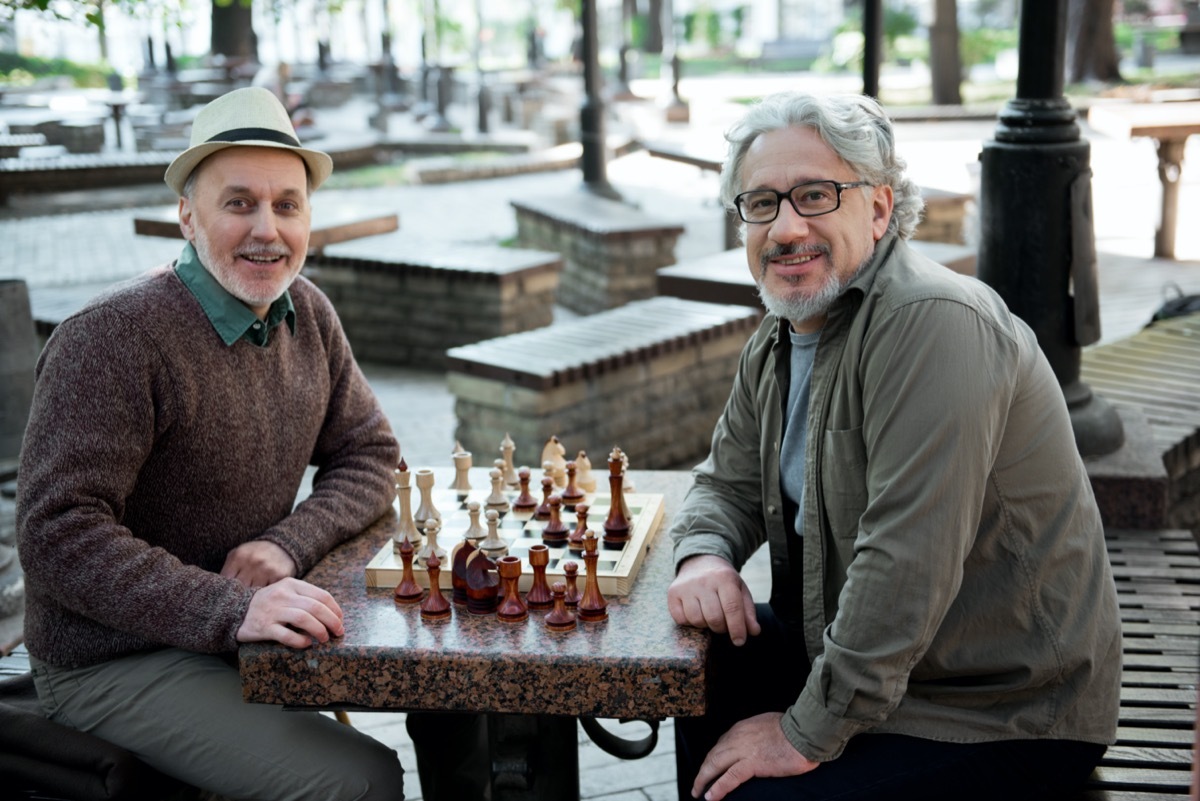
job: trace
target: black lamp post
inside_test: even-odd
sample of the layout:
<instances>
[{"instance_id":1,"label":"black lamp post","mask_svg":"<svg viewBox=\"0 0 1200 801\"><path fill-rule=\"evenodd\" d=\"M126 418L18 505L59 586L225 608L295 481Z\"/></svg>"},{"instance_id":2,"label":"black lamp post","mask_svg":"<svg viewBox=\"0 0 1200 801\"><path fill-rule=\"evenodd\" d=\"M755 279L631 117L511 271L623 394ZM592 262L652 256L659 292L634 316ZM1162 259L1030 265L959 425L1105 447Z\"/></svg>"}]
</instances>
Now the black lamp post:
<instances>
[{"instance_id":1,"label":"black lamp post","mask_svg":"<svg viewBox=\"0 0 1200 801\"><path fill-rule=\"evenodd\" d=\"M596 0L582 0L581 11L582 38L581 45L585 93L580 113L580 131L582 150L581 164L585 189L602 196L619 199L619 195L607 180L604 123L604 104L600 92L600 70L598 60L598 26Z\"/></svg>"},{"instance_id":2,"label":"black lamp post","mask_svg":"<svg viewBox=\"0 0 1200 801\"><path fill-rule=\"evenodd\" d=\"M1114 409L1080 380L1081 350L1099 339L1099 307L1091 191L1090 144L1081 138L1074 111L1063 95L1067 0L1022 0L1017 95L1001 111L994 140L984 143L981 155L981 237L977 271L979 278L997 290L1010 308L1032 328L1059 381L1070 411L1077 445L1083 456L1103 455L1117 450L1124 442L1123 426Z\"/></svg>"}]
</instances>

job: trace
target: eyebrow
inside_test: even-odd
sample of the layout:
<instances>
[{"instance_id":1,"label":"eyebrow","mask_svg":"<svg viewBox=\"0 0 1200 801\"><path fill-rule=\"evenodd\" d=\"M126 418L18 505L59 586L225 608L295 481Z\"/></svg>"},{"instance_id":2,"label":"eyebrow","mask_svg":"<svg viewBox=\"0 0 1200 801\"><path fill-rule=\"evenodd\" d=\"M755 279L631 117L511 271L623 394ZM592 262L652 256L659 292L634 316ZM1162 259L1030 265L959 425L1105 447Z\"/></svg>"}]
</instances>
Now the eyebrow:
<instances>
[{"instance_id":1,"label":"eyebrow","mask_svg":"<svg viewBox=\"0 0 1200 801\"><path fill-rule=\"evenodd\" d=\"M221 193L221 197L227 197L233 195L245 194L254 195L255 193L251 187L242 185L231 185L224 188ZM288 188L283 190L277 199L283 199L302 198L307 196L305 192L296 188Z\"/></svg>"}]
</instances>

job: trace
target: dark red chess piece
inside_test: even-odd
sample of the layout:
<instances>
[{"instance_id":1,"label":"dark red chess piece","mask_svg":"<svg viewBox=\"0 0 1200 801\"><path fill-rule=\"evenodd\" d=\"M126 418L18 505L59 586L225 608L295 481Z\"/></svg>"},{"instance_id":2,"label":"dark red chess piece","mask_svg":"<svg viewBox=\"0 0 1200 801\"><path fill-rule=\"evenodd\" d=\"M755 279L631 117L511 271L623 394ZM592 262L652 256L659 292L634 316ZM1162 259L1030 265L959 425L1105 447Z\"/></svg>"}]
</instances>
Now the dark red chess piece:
<instances>
[{"instance_id":1,"label":"dark red chess piece","mask_svg":"<svg viewBox=\"0 0 1200 801\"><path fill-rule=\"evenodd\" d=\"M475 615L490 615L496 611L499 601L499 590L500 580L495 563L481 550L476 550L466 562L467 598L466 604L468 612Z\"/></svg>"},{"instance_id":2,"label":"dark red chess piece","mask_svg":"<svg viewBox=\"0 0 1200 801\"><path fill-rule=\"evenodd\" d=\"M576 618L574 613L568 609L565 600L565 586L563 582L556 582L551 589L552 602L553 606L552 611L546 614L544 618L547 627L553 631L570 631L576 628Z\"/></svg>"},{"instance_id":3,"label":"dark red chess piece","mask_svg":"<svg viewBox=\"0 0 1200 801\"><path fill-rule=\"evenodd\" d=\"M521 622L528 618L528 608L520 596L518 584L522 570L520 558L513 555L507 555L497 560L497 566L503 588L503 597L497 609L497 618L505 622Z\"/></svg>"},{"instance_id":4,"label":"dark red chess piece","mask_svg":"<svg viewBox=\"0 0 1200 801\"><path fill-rule=\"evenodd\" d=\"M549 497L550 513L550 519L543 529L542 534L542 540L547 546L560 547L567 543L569 528L562 522L561 514L562 499L557 493Z\"/></svg>"},{"instance_id":5,"label":"dark red chess piece","mask_svg":"<svg viewBox=\"0 0 1200 801\"><path fill-rule=\"evenodd\" d=\"M582 596L577 585L577 576L578 566L576 562L572 561L566 561L563 565L566 586L565 599L566 605L570 607L576 607Z\"/></svg>"},{"instance_id":6,"label":"dark red chess piece","mask_svg":"<svg viewBox=\"0 0 1200 801\"><path fill-rule=\"evenodd\" d=\"M610 505L608 517L603 525L604 531L604 544L606 548L617 549L623 548L630 538L630 529L629 522L624 513L623 488L623 463L614 451L608 462L609 467Z\"/></svg>"},{"instance_id":7,"label":"dark red chess piece","mask_svg":"<svg viewBox=\"0 0 1200 801\"><path fill-rule=\"evenodd\" d=\"M531 545L528 551L528 560L533 572L532 584L525 597L525 602L530 610L544 610L553 607L553 602L546 576L546 571L549 560L549 547L544 544Z\"/></svg>"},{"instance_id":8,"label":"dark red chess piece","mask_svg":"<svg viewBox=\"0 0 1200 801\"><path fill-rule=\"evenodd\" d=\"M427 558L426 565L430 586L430 591L427 597L421 602L420 613L422 619L428 621L441 621L448 620L451 616L451 605L444 597L439 585L440 561L435 552Z\"/></svg>"},{"instance_id":9,"label":"dark red chess piece","mask_svg":"<svg viewBox=\"0 0 1200 801\"><path fill-rule=\"evenodd\" d=\"M567 544L570 551L582 553L583 549L583 541L587 531L587 519L590 507L585 503L576 505L575 510L577 521L577 527L568 535Z\"/></svg>"},{"instance_id":10,"label":"dark red chess piece","mask_svg":"<svg viewBox=\"0 0 1200 801\"><path fill-rule=\"evenodd\" d=\"M567 484L562 493L561 493L564 506L570 508L575 506L585 498L585 493L578 486L576 480L577 466L575 461L567 461L565 467L567 480Z\"/></svg>"},{"instance_id":11,"label":"dark red chess piece","mask_svg":"<svg viewBox=\"0 0 1200 801\"><path fill-rule=\"evenodd\" d=\"M411 543L406 539L401 541L400 548L400 554L403 566L401 580L395 589L394 596L396 602L404 604L412 604L421 601L424 594L423 589L416 583L413 570L414 549Z\"/></svg>"},{"instance_id":12,"label":"dark red chess piece","mask_svg":"<svg viewBox=\"0 0 1200 801\"><path fill-rule=\"evenodd\" d=\"M548 476L544 476L541 480L542 486L543 499L541 504L537 506L534 517L539 520L548 520L551 514L550 509L550 499L554 492L554 481L552 477Z\"/></svg>"},{"instance_id":13,"label":"dark red chess piece","mask_svg":"<svg viewBox=\"0 0 1200 801\"><path fill-rule=\"evenodd\" d=\"M535 497L530 493L529 488L531 474L528 467L521 467L518 471L519 491L518 496L512 501L512 509L515 511L527 511L536 509L538 504Z\"/></svg>"},{"instance_id":14,"label":"dark red chess piece","mask_svg":"<svg viewBox=\"0 0 1200 801\"><path fill-rule=\"evenodd\" d=\"M467 605L467 583L466 568L467 562L471 555L477 552L476 543L465 537L454 550L452 557L451 582L452 588L452 600L457 605Z\"/></svg>"},{"instance_id":15,"label":"dark red chess piece","mask_svg":"<svg viewBox=\"0 0 1200 801\"><path fill-rule=\"evenodd\" d=\"M597 543L594 532L589 531L585 539L584 558L586 574L585 587L577 608L578 619L585 622L597 622L608 620L607 603L601 593L596 573L598 560Z\"/></svg>"}]
</instances>

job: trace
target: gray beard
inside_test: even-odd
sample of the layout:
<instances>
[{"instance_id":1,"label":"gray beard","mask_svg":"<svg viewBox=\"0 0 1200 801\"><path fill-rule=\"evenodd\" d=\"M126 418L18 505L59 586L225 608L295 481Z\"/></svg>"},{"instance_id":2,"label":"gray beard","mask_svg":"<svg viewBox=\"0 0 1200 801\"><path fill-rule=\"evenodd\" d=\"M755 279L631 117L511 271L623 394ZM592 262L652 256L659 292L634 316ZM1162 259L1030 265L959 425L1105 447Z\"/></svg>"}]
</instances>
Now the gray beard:
<instances>
[{"instance_id":1,"label":"gray beard","mask_svg":"<svg viewBox=\"0 0 1200 801\"><path fill-rule=\"evenodd\" d=\"M788 297L781 297L770 293L764 289L764 281L757 282L757 291L764 306L768 312L793 323L799 323L823 316L851 282L865 269L873 257L873 252L843 281L834 276L815 293L810 295L799 294Z\"/></svg>"}]
</instances>

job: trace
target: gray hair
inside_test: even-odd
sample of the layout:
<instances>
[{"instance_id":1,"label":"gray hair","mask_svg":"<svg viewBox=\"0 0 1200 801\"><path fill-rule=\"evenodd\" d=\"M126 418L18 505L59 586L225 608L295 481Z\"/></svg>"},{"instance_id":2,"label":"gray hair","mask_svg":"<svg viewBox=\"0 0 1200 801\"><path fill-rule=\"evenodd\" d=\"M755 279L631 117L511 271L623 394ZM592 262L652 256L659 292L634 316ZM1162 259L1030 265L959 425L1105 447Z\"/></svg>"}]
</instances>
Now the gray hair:
<instances>
[{"instance_id":1,"label":"gray hair","mask_svg":"<svg viewBox=\"0 0 1200 801\"><path fill-rule=\"evenodd\" d=\"M919 187L905 175L906 162L896 155L894 137L890 122L877 102L864 95L815 96L794 91L771 94L751 107L747 114L726 133L729 149L721 175L720 199L732 212L735 196L742 191L742 169L747 151L758 137L775 130L800 126L812 128L860 178L875 186L889 185L893 188L894 204L887 231L906 239L912 236L920 220L924 204Z\"/></svg>"}]
</instances>

